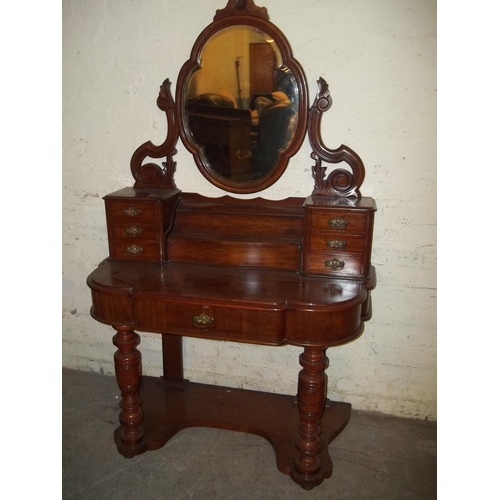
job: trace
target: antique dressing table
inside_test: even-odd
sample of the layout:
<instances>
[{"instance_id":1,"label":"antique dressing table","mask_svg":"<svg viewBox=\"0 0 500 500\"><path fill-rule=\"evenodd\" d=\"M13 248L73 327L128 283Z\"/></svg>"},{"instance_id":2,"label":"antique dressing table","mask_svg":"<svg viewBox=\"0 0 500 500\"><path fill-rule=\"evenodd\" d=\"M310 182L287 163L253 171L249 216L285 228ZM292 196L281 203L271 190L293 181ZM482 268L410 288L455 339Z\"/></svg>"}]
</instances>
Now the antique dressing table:
<instances>
[{"instance_id":1,"label":"antique dressing table","mask_svg":"<svg viewBox=\"0 0 500 500\"><path fill-rule=\"evenodd\" d=\"M158 146L148 142L137 148L130 162L135 185L104 196L109 240L109 255L87 279L92 295L92 317L114 328L116 378L121 392L119 426L114 433L117 450L126 458L161 447L180 430L190 426L207 426L253 433L268 439L276 453L277 467L305 489L311 489L333 473L327 445L344 429L350 417L350 404L327 400L326 349L357 339L371 315L370 293L377 281L370 260L375 209L374 201L359 194L365 171L359 155L345 145L329 150L320 135L321 115L332 105L326 82L320 78L316 98L310 108L305 75L282 32L270 20L266 9L248 1L229 0L226 7L217 11L212 23L201 33L179 75L174 103L168 79L161 86L157 104L166 115L168 130L164 143ZM297 397L191 383L183 377L182 336L267 345L293 344L302 347ZM192 155L202 175L225 192L239 194L257 193L279 180L291 158L300 148L307 133L312 150L314 187L310 196L272 201L261 198L244 199L229 195L214 199L178 190L174 181L176 145L179 137ZM142 376L138 330L162 335L163 376L158 379ZM347 163L346 168L334 168L327 177L325 163ZM161 166L150 162L149 158L164 158Z\"/></svg>"}]
</instances>

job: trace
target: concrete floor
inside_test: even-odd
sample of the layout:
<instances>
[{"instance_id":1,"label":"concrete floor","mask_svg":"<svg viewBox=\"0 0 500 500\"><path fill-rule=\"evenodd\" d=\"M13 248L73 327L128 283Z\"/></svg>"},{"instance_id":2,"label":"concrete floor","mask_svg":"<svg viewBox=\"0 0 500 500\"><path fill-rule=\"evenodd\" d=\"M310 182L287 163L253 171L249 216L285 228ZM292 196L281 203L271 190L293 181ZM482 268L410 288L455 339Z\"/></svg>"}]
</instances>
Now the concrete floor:
<instances>
[{"instance_id":1,"label":"concrete floor","mask_svg":"<svg viewBox=\"0 0 500 500\"><path fill-rule=\"evenodd\" d=\"M63 369L63 432L62 437L63 499L121 500L164 499L180 500L189 499L260 499L264 500L309 499L361 500L365 499L402 500L423 500L436 498L436 424L418 420L411 420L353 411L350 422L344 432L330 444L329 450L334 464L333 476L311 491L304 490L276 468L272 446L264 439L254 435L208 428L190 428L179 433L161 449L126 460L117 453L113 440L113 431L117 427L119 393L114 377Z\"/></svg>"}]
</instances>

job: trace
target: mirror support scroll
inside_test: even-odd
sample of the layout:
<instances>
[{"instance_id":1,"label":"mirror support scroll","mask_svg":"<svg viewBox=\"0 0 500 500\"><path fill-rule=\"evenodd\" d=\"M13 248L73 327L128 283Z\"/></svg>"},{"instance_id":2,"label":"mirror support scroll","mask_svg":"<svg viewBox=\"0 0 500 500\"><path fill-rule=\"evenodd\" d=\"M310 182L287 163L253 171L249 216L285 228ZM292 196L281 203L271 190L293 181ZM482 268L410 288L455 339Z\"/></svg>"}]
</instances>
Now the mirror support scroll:
<instances>
[{"instance_id":1,"label":"mirror support scroll","mask_svg":"<svg viewBox=\"0 0 500 500\"><path fill-rule=\"evenodd\" d=\"M183 65L178 77L175 103L172 96L170 79L166 79L161 86L157 102L158 108L165 112L168 130L165 141L158 146L149 141L141 145L133 154L130 165L136 188L176 189L174 180L176 147L179 137L193 157L201 173L214 185L226 191L236 193L254 193L269 187L282 176L290 159L300 148L307 131L312 150L311 157L315 162L311 172L315 183L312 195L345 198L361 198L360 188L364 180L365 170L362 160L355 151L342 144L336 150L326 147L321 136L321 117L332 105L328 84L323 78L319 78L317 94L314 102L308 111L308 92L306 79L302 68L293 56L289 43L284 34L271 22L266 8L256 6L253 0L228 0L226 7L216 11L213 22L203 30L193 46L190 59ZM260 160L259 154L263 149L254 148L255 137L275 138L282 135L283 125L279 134L275 131L259 134L255 132L254 109L242 109L240 105L230 111L219 106L215 115L212 107L210 120L222 122L225 128L230 124L233 132L237 123L245 125L248 130L249 142L242 133L235 146L223 161L216 156L207 154L207 143L199 140L200 131L207 130L216 138L210 140L220 144L220 136L215 136L212 124L207 125L206 110L203 125L195 129L199 122L200 110L193 112L189 84L194 74L202 68L202 51L211 39L230 29L237 27L259 32L274 45L276 53L282 62L276 70L283 71L293 83L295 93L274 92L265 95L281 94L293 101L293 114L287 125L288 135L288 142L275 147L272 161L267 160L268 156L264 156L265 167L261 176L254 176L260 169L253 166L252 159ZM327 177L324 163L347 163L350 169L336 168ZM281 106L285 111L284 103L290 107L290 101L284 99L280 102L276 100L269 105L277 112ZM251 162L252 176L239 174L238 168L243 164L248 172L247 161ZM230 175L217 170L218 164L227 164L231 170ZM161 165L154 163L142 163L148 158L165 158ZM258 123L264 124L264 113L258 116ZM201 94L215 96L222 102L225 96L213 94ZM237 73L241 57L236 57ZM196 124L193 120L193 115L199 120ZM241 91L238 99L241 106ZM254 98L262 93L245 98ZM260 42L252 45L266 45Z\"/></svg>"},{"instance_id":2,"label":"mirror support scroll","mask_svg":"<svg viewBox=\"0 0 500 500\"><path fill-rule=\"evenodd\" d=\"M332 102L327 82L322 77L318 81L318 90L316 98L309 111L308 133L311 146L313 150L310 157L315 160L315 164L312 168L312 175L315 181L313 195L319 195L333 197L350 197L361 198L360 188L364 180L365 174L364 163L354 150L342 144L336 149L329 149L324 145L321 135L321 121L323 113L330 109ZM352 172L342 168L334 169L325 180L326 168L322 166L322 161L329 163L337 163L346 162L350 167Z\"/></svg>"},{"instance_id":3,"label":"mirror support scroll","mask_svg":"<svg viewBox=\"0 0 500 500\"><path fill-rule=\"evenodd\" d=\"M161 86L157 102L158 108L165 112L168 126L167 135L164 142L159 146L154 145L151 141L142 144L133 154L130 165L132 174L135 180L134 188L152 188L175 189L174 175L176 167L176 163L173 159L177 151L175 147L179 138L179 134L175 112L175 106L170 89L171 83L169 79L166 79ZM147 157L156 158L161 158L166 157L166 161L162 163L162 167L154 163L141 164Z\"/></svg>"}]
</instances>

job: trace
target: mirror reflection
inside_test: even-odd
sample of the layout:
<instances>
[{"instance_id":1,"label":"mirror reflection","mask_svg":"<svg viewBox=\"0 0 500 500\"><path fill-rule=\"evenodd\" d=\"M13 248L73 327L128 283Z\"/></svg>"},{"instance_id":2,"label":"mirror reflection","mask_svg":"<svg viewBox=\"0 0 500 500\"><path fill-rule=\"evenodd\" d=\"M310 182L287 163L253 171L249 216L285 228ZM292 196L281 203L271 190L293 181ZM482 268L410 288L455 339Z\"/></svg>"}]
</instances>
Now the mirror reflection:
<instances>
[{"instance_id":1,"label":"mirror reflection","mask_svg":"<svg viewBox=\"0 0 500 500\"><path fill-rule=\"evenodd\" d=\"M283 65L280 52L274 41L265 33L251 26L233 26L220 31L210 38L204 46L201 55L200 68L188 80L185 107L186 119L193 141L203 149L206 160L212 170L224 178L239 183L258 180L270 173L277 164L280 152L287 148L293 139L297 127L298 93L297 81L290 69Z\"/></svg>"}]
</instances>

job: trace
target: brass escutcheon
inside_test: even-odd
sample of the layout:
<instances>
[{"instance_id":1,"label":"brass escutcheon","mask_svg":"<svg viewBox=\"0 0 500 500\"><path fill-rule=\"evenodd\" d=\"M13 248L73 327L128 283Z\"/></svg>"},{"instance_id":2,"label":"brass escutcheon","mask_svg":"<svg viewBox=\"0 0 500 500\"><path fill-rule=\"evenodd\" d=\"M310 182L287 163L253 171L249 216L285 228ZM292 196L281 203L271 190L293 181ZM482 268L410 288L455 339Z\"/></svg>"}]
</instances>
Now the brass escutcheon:
<instances>
[{"instance_id":1,"label":"brass escutcheon","mask_svg":"<svg viewBox=\"0 0 500 500\"><path fill-rule=\"evenodd\" d=\"M335 258L332 259L327 261L325 261L325 266L327 269L334 270L342 270L346 263Z\"/></svg>"},{"instance_id":2,"label":"brass escutcheon","mask_svg":"<svg viewBox=\"0 0 500 500\"><path fill-rule=\"evenodd\" d=\"M127 235L134 236L138 236L142 233L143 229L140 227L135 226L131 226L124 229Z\"/></svg>"},{"instance_id":3,"label":"brass escutcheon","mask_svg":"<svg viewBox=\"0 0 500 500\"><path fill-rule=\"evenodd\" d=\"M134 244L135 245L127 246L126 248L126 252L130 254L136 255L141 253L143 252L143 248L138 246Z\"/></svg>"},{"instance_id":4,"label":"brass escutcheon","mask_svg":"<svg viewBox=\"0 0 500 500\"><path fill-rule=\"evenodd\" d=\"M335 218L328 221L328 223L332 228L339 229L343 229L348 225L348 221L339 217Z\"/></svg>"},{"instance_id":5,"label":"brass escutcheon","mask_svg":"<svg viewBox=\"0 0 500 500\"><path fill-rule=\"evenodd\" d=\"M346 243L348 243L344 240L338 239L331 239L333 240L328 240L326 241L326 245L331 248L342 248L346 247Z\"/></svg>"},{"instance_id":6,"label":"brass escutcheon","mask_svg":"<svg viewBox=\"0 0 500 500\"><path fill-rule=\"evenodd\" d=\"M122 209L122 212L127 215L132 216L136 216L140 214L141 212L141 210L139 208L130 206L131 207L126 207Z\"/></svg>"},{"instance_id":7,"label":"brass escutcheon","mask_svg":"<svg viewBox=\"0 0 500 500\"><path fill-rule=\"evenodd\" d=\"M199 327L206 327L210 326L214 322L214 318L209 316L204 313L201 313L203 314L193 316L193 325Z\"/></svg>"}]
</instances>

